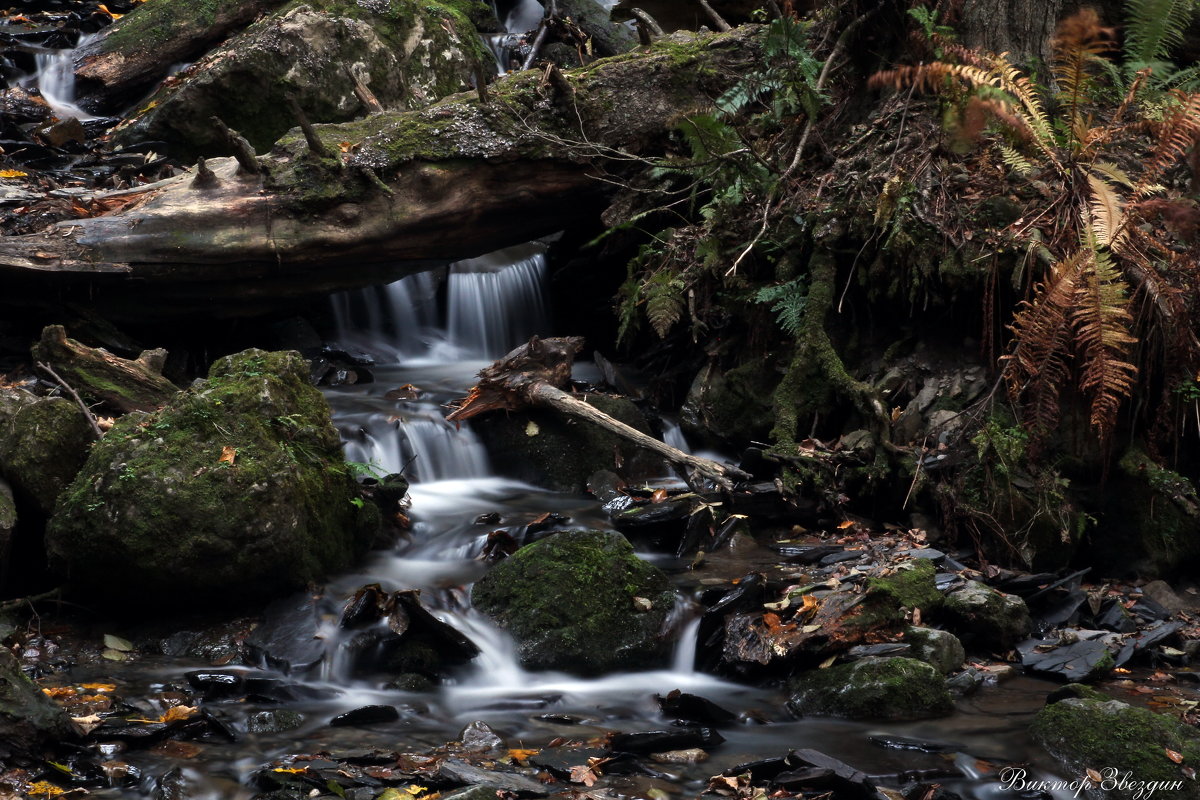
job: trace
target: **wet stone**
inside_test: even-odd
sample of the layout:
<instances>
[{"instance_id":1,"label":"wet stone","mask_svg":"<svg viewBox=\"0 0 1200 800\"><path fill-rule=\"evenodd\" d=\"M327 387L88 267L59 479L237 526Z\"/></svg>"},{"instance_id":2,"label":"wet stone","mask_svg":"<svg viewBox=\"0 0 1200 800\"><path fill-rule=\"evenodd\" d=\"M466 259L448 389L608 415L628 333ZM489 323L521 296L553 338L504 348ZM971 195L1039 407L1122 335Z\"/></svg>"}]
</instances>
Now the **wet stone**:
<instances>
[{"instance_id":1,"label":"wet stone","mask_svg":"<svg viewBox=\"0 0 1200 800\"><path fill-rule=\"evenodd\" d=\"M367 725L397 721L400 717L399 711L393 706L389 705L367 705L338 715L330 720L329 725L335 727Z\"/></svg>"},{"instance_id":2,"label":"wet stone","mask_svg":"<svg viewBox=\"0 0 1200 800\"><path fill-rule=\"evenodd\" d=\"M606 749L591 747L568 747L564 746L543 749L529 758L527 763L546 770L560 778L566 779L570 776L572 767L587 765L592 758L606 758L610 753Z\"/></svg>"},{"instance_id":3,"label":"wet stone","mask_svg":"<svg viewBox=\"0 0 1200 800\"><path fill-rule=\"evenodd\" d=\"M1113 652L1102 638L1079 640L1069 644L1059 646L1057 642L1048 640L1029 640L1018 647L1023 667L1034 672L1065 678L1072 681L1085 681L1097 678L1111 670L1114 665Z\"/></svg>"},{"instance_id":4,"label":"wet stone","mask_svg":"<svg viewBox=\"0 0 1200 800\"><path fill-rule=\"evenodd\" d=\"M285 709L273 709L249 714L246 720L247 731L252 734L263 734L278 733L297 729L303 725L304 718L300 713Z\"/></svg>"},{"instance_id":5,"label":"wet stone","mask_svg":"<svg viewBox=\"0 0 1200 800\"><path fill-rule=\"evenodd\" d=\"M698 747L712 747L724 742L725 738L715 730L707 727L695 727L672 730L652 731L618 734L612 737L611 744L614 751L645 754Z\"/></svg>"},{"instance_id":6,"label":"wet stone","mask_svg":"<svg viewBox=\"0 0 1200 800\"><path fill-rule=\"evenodd\" d=\"M464 749L473 752L484 753L498 750L504 748L504 741L484 722L476 720L466 725L460 734L459 739Z\"/></svg>"},{"instance_id":7,"label":"wet stone","mask_svg":"<svg viewBox=\"0 0 1200 800\"><path fill-rule=\"evenodd\" d=\"M458 759L447 759L440 767L438 775L442 779L461 784L469 784L491 788L494 797L498 791L544 796L550 793L550 788L533 779L517 773L493 771L474 766Z\"/></svg>"},{"instance_id":8,"label":"wet stone","mask_svg":"<svg viewBox=\"0 0 1200 800\"><path fill-rule=\"evenodd\" d=\"M705 750L698 748L689 748L687 749L670 751L659 753L653 753L649 756L654 762L664 764L694 764L702 762L708 759L709 755Z\"/></svg>"},{"instance_id":9,"label":"wet stone","mask_svg":"<svg viewBox=\"0 0 1200 800\"><path fill-rule=\"evenodd\" d=\"M241 697L244 693L245 682L242 676L228 672L211 672L195 671L184 674L188 682L195 691L203 693L205 701L211 701Z\"/></svg>"},{"instance_id":10,"label":"wet stone","mask_svg":"<svg viewBox=\"0 0 1200 800\"><path fill-rule=\"evenodd\" d=\"M701 724L722 725L734 722L737 718L735 714L703 697L674 690L665 697L655 696L664 716L671 717L688 722Z\"/></svg>"}]
</instances>

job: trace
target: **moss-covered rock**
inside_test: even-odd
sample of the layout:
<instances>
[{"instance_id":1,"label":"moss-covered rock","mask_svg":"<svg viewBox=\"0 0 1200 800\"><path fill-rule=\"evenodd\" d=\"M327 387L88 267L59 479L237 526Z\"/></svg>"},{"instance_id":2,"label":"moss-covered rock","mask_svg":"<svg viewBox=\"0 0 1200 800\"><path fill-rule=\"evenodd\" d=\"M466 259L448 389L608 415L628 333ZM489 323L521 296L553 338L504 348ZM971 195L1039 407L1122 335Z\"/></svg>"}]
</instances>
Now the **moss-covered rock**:
<instances>
[{"instance_id":1,"label":"moss-covered rock","mask_svg":"<svg viewBox=\"0 0 1200 800\"><path fill-rule=\"evenodd\" d=\"M339 441L322 394L308 383L308 365L297 353L250 350L214 362L208 377L154 413L124 416L93 450L83 470L62 497L47 531L47 548L52 560L64 568L71 583L110 598L132 596L161 603L262 598L299 588L331 571L348 567L372 537L353 478L345 466Z\"/></svg>"},{"instance_id":2,"label":"moss-covered rock","mask_svg":"<svg viewBox=\"0 0 1200 800\"><path fill-rule=\"evenodd\" d=\"M892 575L867 579L868 599L878 602L886 599L886 606L896 610L906 609L910 611L918 609L927 614L935 612L943 606L944 597L935 585L936 570L932 562L926 559L915 559L901 564Z\"/></svg>"},{"instance_id":3,"label":"moss-covered rock","mask_svg":"<svg viewBox=\"0 0 1200 800\"><path fill-rule=\"evenodd\" d=\"M66 713L52 702L22 671L18 661L7 648L0 647L0 752L35 753L42 745L76 738L75 730Z\"/></svg>"},{"instance_id":4,"label":"moss-covered rock","mask_svg":"<svg viewBox=\"0 0 1200 800\"><path fill-rule=\"evenodd\" d=\"M1185 777L1182 770L1200 768L1200 732L1172 718L1114 700L1072 698L1048 704L1035 718L1031 730L1033 738L1064 766L1069 775L1079 776L1093 770L1111 782L1087 791L1087 797L1109 800L1132 800L1149 796L1146 792L1150 782L1159 782L1155 796L1178 798L1200 798L1200 783ZM1167 750L1182 754L1182 761L1177 763L1167 754Z\"/></svg>"},{"instance_id":5,"label":"moss-covered rock","mask_svg":"<svg viewBox=\"0 0 1200 800\"><path fill-rule=\"evenodd\" d=\"M968 647L997 651L1009 650L1019 642L1028 637L1032 629L1032 621L1027 607L1021 598L1000 592L977 581L968 581L965 586L950 593L946 597L942 612L946 624L956 633Z\"/></svg>"},{"instance_id":6,"label":"moss-covered rock","mask_svg":"<svg viewBox=\"0 0 1200 800\"><path fill-rule=\"evenodd\" d=\"M742 446L753 440L763 440L770 430L772 422L772 395L779 381L779 375L768 359L753 359L724 372L711 363L699 372L693 381L681 410L681 424L688 433L712 441Z\"/></svg>"},{"instance_id":7,"label":"moss-covered rock","mask_svg":"<svg viewBox=\"0 0 1200 800\"><path fill-rule=\"evenodd\" d=\"M647 669L666 664L672 646L663 629L675 600L668 578L658 569L638 558L627 540L617 533L597 531L568 531L555 534L523 548L496 566L472 588L473 605L514 635L521 663L527 668L562 670L588 676L624 669ZM650 602L649 610L643 610L645 600Z\"/></svg>"},{"instance_id":8,"label":"moss-covered rock","mask_svg":"<svg viewBox=\"0 0 1200 800\"><path fill-rule=\"evenodd\" d=\"M953 700L940 673L927 663L908 658L880 658L870 657L839 666L802 673L791 682L789 708L798 715L821 715L860 719L912 720L943 716L951 713L954 707Z\"/></svg>"},{"instance_id":9,"label":"moss-covered rock","mask_svg":"<svg viewBox=\"0 0 1200 800\"><path fill-rule=\"evenodd\" d=\"M580 492L586 488L589 477L599 470L614 471L630 482L663 473L662 458L598 426L551 411L534 410L482 416L471 422L487 447L493 468L500 474L557 491ZM645 433L651 433L645 417L633 402L626 398L599 394L586 394L582 399L607 414Z\"/></svg>"},{"instance_id":10,"label":"moss-covered rock","mask_svg":"<svg viewBox=\"0 0 1200 800\"><path fill-rule=\"evenodd\" d=\"M492 64L492 56L484 49L467 12L478 10L475 0L382 0L358 3L341 0L315 0L303 5L293 4L254 24L182 73L179 80L158 90L130 124L117 130L113 141L125 144L148 139L167 141L180 156L225 154L225 147L210 119L214 114L244 135L257 150L264 150L299 123L290 109L289 100L297 102L312 122L338 122L362 116L371 110L361 96L362 85L386 108L415 109L462 89L478 64Z\"/></svg>"},{"instance_id":11,"label":"moss-covered rock","mask_svg":"<svg viewBox=\"0 0 1200 800\"><path fill-rule=\"evenodd\" d=\"M966 658L965 650L960 640L949 631L913 626L906 631L904 641L910 645L912 657L929 664L943 674L948 674L961 668Z\"/></svg>"},{"instance_id":12,"label":"moss-covered rock","mask_svg":"<svg viewBox=\"0 0 1200 800\"><path fill-rule=\"evenodd\" d=\"M0 425L0 472L21 496L30 500L40 511L49 517L59 496L83 465L95 435L86 417L76 403L63 398L34 398L30 397L26 402L18 404L6 423Z\"/></svg>"}]
</instances>

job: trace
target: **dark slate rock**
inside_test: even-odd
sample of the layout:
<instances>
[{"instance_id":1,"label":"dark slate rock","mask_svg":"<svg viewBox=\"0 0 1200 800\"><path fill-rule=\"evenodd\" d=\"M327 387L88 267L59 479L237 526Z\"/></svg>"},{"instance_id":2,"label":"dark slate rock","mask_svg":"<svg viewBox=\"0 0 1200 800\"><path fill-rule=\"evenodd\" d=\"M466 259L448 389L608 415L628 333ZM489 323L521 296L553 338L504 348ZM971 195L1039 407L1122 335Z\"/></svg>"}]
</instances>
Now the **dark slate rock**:
<instances>
[{"instance_id":1,"label":"dark slate rock","mask_svg":"<svg viewBox=\"0 0 1200 800\"><path fill-rule=\"evenodd\" d=\"M444 780L460 784L468 784L487 787L493 790L493 795L497 792L511 792L516 794L542 796L549 794L550 790L547 786L533 779L517 773L487 770L458 759L447 759L440 767L438 776Z\"/></svg>"},{"instance_id":2,"label":"dark slate rock","mask_svg":"<svg viewBox=\"0 0 1200 800\"><path fill-rule=\"evenodd\" d=\"M614 751L643 754L671 751L696 747L703 748L713 747L724 742L724 737L715 730L707 727L695 727L670 730L650 731L618 734L612 737L611 746Z\"/></svg>"},{"instance_id":3,"label":"dark slate rock","mask_svg":"<svg viewBox=\"0 0 1200 800\"><path fill-rule=\"evenodd\" d=\"M368 705L338 715L330 720L329 725L334 727L349 726L358 726L396 721L401 717L395 706L387 705Z\"/></svg>"}]
</instances>

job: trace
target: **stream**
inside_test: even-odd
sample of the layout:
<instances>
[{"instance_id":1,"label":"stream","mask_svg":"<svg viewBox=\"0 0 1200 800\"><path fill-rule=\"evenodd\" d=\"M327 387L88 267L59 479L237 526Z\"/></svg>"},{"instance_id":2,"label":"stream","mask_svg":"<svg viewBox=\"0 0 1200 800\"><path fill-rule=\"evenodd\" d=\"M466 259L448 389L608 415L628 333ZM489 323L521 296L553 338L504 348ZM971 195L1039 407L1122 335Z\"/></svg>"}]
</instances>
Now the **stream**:
<instances>
[{"instance_id":1,"label":"stream","mask_svg":"<svg viewBox=\"0 0 1200 800\"><path fill-rule=\"evenodd\" d=\"M333 578L313 611L308 597L278 601L250 637L260 649L292 660L290 669L219 668L289 687L287 693L242 703L205 703L236 737L234 742L207 742L186 761L160 751L130 750L122 756L143 775L139 785L97 796L146 796L156 776L181 765L193 798L251 798L248 776L263 764L288 753L343 752L370 749L425 751L457 739L466 724L482 719L512 747L539 748L556 738L586 739L607 733L662 729L672 723L659 712L655 697L677 689L702 696L737 714L739 721L720 730L726 740L700 765L662 765L658 776L607 776L613 796L644 797L655 787L672 796L699 796L710 776L741 763L811 746L895 787L918 775L974 799L1018 797L1000 788L995 771L1008 762L1040 762L1024 730L1054 684L1017 677L961 700L952 717L912 723L865 723L823 718L794 719L786 710L782 690L737 684L693 670L695 603L705 572L674 571L681 600L675 616L676 652L672 669L583 678L524 670L517 664L511 639L469 606L469 585L487 569L478 557L489 532L501 528L521 542L527 524L548 511L568 518L559 528L608 528L607 516L594 498L556 493L495 476L488 467L488 455L467 424L458 429L445 422L443 404L464 394L479 367L533 333L546 331L540 280L545 270L544 247L533 243L377 287L332 298L342 343L370 353L378 360L374 382L326 389L349 459L410 476L412 532L392 549L375 552L357 571ZM356 674L349 666L350 633L337 629L339 610L358 588L376 582L385 590L418 589L426 606L481 647L481 654L443 685L423 693L388 687L388 675ZM99 661L73 669L69 681L112 681L124 697L166 697L188 685L187 672L215 668L194 656L142 656L121 666ZM330 727L332 717L366 705L393 705L400 719L358 727ZM282 710L300 715L292 730L264 732L255 720ZM912 739L944 745L944 752L928 753L910 748ZM402 400L385 396L396 387L408 387ZM482 514L499 514L487 526L476 523ZM741 558L767 558L765 550Z\"/></svg>"},{"instance_id":2,"label":"stream","mask_svg":"<svg viewBox=\"0 0 1200 800\"><path fill-rule=\"evenodd\" d=\"M199 633L183 646L180 632L164 638L161 655L140 655L130 661L83 660L55 683L110 682L148 714L164 710L154 702L186 690L189 672L220 669L286 688L253 701L205 703L206 710L225 726L235 741L207 741L185 756L164 748L112 751L135 768L125 787L93 791L99 797L164 797L156 781L171 768L181 768L193 800L247 800L257 794L247 778L265 763L290 753L345 752L369 749L426 751L458 738L465 724L486 721L511 747L538 748L559 737L579 740L607 734L669 727L654 698L677 689L703 696L738 715L738 721L721 729L724 739L700 765L658 765L658 775L607 776L604 783L612 797L697 796L710 777L731 766L808 747L845 761L888 786L900 787L917 775L976 800L1022 796L1001 788L996 772L1007 763L1029 763L1053 776L1045 755L1029 741L1025 728L1055 684L1019 676L959 700L956 714L939 720L889 724L791 717L782 689L739 684L695 671L697 597L707 574L680 569L675 559L650 552L638 554L672 572L681 598L672 622L677 638L672 668L589 679L521 669L510 638L469 606L469 587L487 568L478 557L490 532L501 529L524 542L529 524L550 511L568 520L551 529L609 528L608 516L593 497L552 492L494 475L485 448L469 427L445 422L445 404L465 395L479 369L534 334L552 334L542 284L547 268L544 244L530 243L362 291L332 297L338 345L374 358L374 382L325 389L349 459L383 473L402 472L411 480L411 531L392 548L375 552L356 571L333 578L314 605L308 597L279 600L247 638L269 657L260 668L226 665L196 645ZM337 627L339 611L360 587L376 582L387 592L415 588L435 615L470 638L483 652L432 692L389 687L387 675L357 674L351 667L349 634ZM40 56L34 82L59 114L76 116L70 74L71 50ZM393 705L400 718L366 726L331 727L334 716L368 705ZM507 5L508 28L525 31L535 27L542 9L531 0ZM769 561L772 553L764 549L731 555L739 574ZM500 34L489 41L503 70L513 34ZM262 726L259 719L292 711L290 725ZM677 426L668 426L667 437L677 447L687 446ZM924 753L911 740L944 745ZM478 523L482 515L498 515L499 522Z\"/></svg>"}]
</instances>

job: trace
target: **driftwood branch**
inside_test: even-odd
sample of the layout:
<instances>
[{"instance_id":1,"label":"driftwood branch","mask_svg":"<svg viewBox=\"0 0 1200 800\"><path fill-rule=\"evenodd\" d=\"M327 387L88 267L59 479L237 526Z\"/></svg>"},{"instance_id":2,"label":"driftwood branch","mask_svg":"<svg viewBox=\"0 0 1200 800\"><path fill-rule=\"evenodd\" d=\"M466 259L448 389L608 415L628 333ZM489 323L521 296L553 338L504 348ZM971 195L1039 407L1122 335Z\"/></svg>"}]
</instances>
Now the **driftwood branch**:
<instances>
[{"instance_id":1,"label":"driftwood branch","mask_svg":"<svg viewBox=\"0 0 1200 800\"><path fill-rule=\"evenodd\" d=\"M216 116L212 116L211 120L239 165L241 171L251 175L257 175L261 173L261 168L254 150L247 140L236 131L228 127L225 122Z\"/></svg>"},{"instance_id":2,"label":"driftwood branch","mask_svg":"<svg viewBox=\"0 0 1200 800\"><path fill-rule=\"evenodd\" d=\"M515 410L529 406L545 407L583 419L661 456L670 462L713 482L724 489L731 489L735 480L751 477L739 469L680 451L611 417L561 388L569 383L572 361L584 342L580 337L541 339L534 337L530 342L517 348L479 373L480 380L455 411L446 417L451 421L460 421L495 409Z\"/></svg>"},{"instance_id":3,"label":"driftwood branch","mask_svg":"<svg viewBox=\"0 0 1200 800\"><path fill-rule=\"evenodd\" d=\"M299 126L311 152L318 157L327 158L331 155L318 136L307 116L294 97L288 97L287 101L291 112Z\"/></svg>"},{"instance_id":4,"label":"driftwood branch","mask_svg":"<svg viewBox=\"0 0 1200 800\"><path fill-rule=\"evenodd\" d=\"M40 361L36 363L36 367L48 375L65 391L73 398L83 412L98 439L104 435L95 416L83 401L79 394L46 363Z\"/></svg>"},{"instance_id":5,"label":"driftwood branch","mask_svg":"<svg viewBox=\"0 0 1200 800\"><path fill-rule=\"evenodd\" d=\"M145 351L135 360L123 359L101 349L90 348L68 337L62 326L53 325L45 328L40 339L33 347L34 357L45 365L53 365L59 373L64 374L85 394L121 412L140 411L153 411L165 404L179 390L160 373L166 356L166 351ZM65 385L65 381L56 374L52 373L56 380Z\"/></svg>"},{"instance_id":6,"label":"driftwood branch","mask_svg":"<svg viewBox=\"0 0 1200 800\"><path fill-rule=\"evenodd\" d=\"M548 34L553 20L557 13L557 5L556 0L550 0L532 46L529 54L521 67L522 71L529 70L532 66L543 45Z\"/></svg>"},{"instance_id":7,"label":"driftwood branch","mask_svg":"<svg viewBox=\"0 0 1200 800\"><path fill-rule=\"evenodd\" d=\"M719 31L727 32L733 29L706 0L696 0L709 17Z\"/></svg>"}]
</instances>

